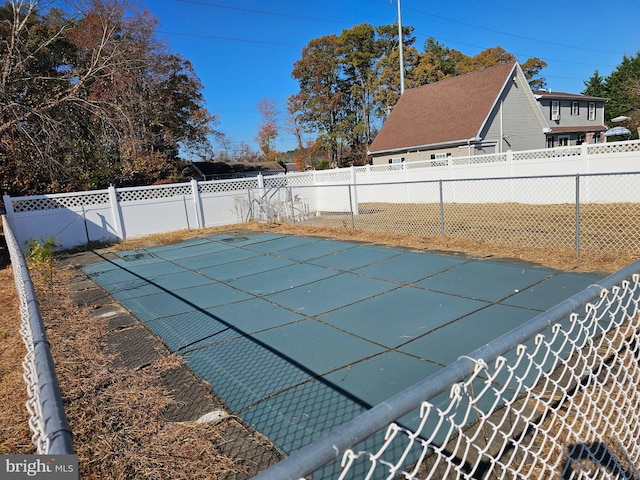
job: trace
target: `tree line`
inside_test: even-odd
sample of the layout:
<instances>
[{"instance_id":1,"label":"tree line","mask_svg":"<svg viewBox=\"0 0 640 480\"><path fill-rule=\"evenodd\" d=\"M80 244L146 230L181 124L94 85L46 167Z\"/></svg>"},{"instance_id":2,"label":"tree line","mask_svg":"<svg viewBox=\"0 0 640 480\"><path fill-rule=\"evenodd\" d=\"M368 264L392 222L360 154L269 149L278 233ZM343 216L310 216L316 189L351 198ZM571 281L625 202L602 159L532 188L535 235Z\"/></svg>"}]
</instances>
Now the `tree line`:
<instances>
[{"instance_id":1,"label":"tree line","mask_svg":"<svg viewBox=\"0 0 640 480\"><path fill-rule=\"evenodd\" d=\"M131 179L142 185L181 181L190 173L183 157L202 159L283 161L284 155L274 146L283 127L297 138L297 149L285 154L299 166L330 167L365 163L367 149L400 94L399 34L397 25L374 26L366 23L309 41L290 74L298 81L299 91L287 99L287 124L281 126L275 100L265 98L257 107L262 119L256 139L260 151L254 151L246 145L229 156L228 139L218 128L218 119L205 108L202 84L189 61L170 51L156 36L157 20L149 12L138 10L130 0L74 0L73 15L60 8L44 8L39 0L6 0L0 8L0 191L14 195L21 195L95 189ZM412 26L403 26L404 86L411 88L517 59L498 45L470 57L429 37L418 50ZM606 107L607 119L625 114L632 130L640 125L640 57L625 57L619 67L606 79L596 72L585 84L585 94L612 98ZM532 88L544 88L546 83L540 72L547 64L534 56L521 64ZM222 147L214 153L212 140Z\"/></svg>"},{"instance_id":2,"label":"tree line","mask_svg":"<svg viewBox=\"0 0 640 480\"><path fill-rule=\"evenodd\" d=\"M305 163L300 136L304 131L316 135L313 147L327 152L332 165L363 164L367 157L367 149L385 118L398 99L401 91L399 43L398 24L375 27L365 23L342 31L340 35L329 35L314 39L303 49L302 58L295 63L292 75L299 82L300 91L288 99L288 110L298 136L299 163ZM445 46L433 38L426 39L421 52L415 45L412 26L402 26L404 81L406 88L416 87L487 67L518 60L500 46L487 49L474 56L468 56L457 50ZM543 88L547 83L538 73L548 64L536 57L525 60L522 66L532 88Z\"/></svg>"},{"instance_id":3,"label":"tree line","mask_svg":"<svg viewBox=\"0 0 640 480\"><path fill-rule=\"evenodd\" d=\"M134 178L144 184L169 182L180 177L184 165L179 160L180 150L210 156L210 136L214 133L215 119L204 106L202 86L189 61L169 51L155 36L157 20L147 12L134 9L126 0L82 0L74 2L74 15L55 7L42 11L38 0L7 0L0 8L0 190L14 194L31 194L101 188L120 179Z\"/></svg>"}]
</instances>

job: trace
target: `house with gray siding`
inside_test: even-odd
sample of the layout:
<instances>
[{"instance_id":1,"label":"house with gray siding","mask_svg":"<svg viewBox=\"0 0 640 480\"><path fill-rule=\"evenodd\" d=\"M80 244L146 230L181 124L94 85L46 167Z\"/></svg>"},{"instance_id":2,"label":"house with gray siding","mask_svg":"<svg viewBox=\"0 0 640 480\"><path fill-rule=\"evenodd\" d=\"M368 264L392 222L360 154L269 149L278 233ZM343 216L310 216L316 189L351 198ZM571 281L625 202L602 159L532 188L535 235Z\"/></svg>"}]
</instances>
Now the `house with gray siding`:
<instances>
[{"instance_id":1,"label":"house with gray siding","mask_svg":"<svg viewBox=\"0 0 640 480\"><path fill-rule=\"evenodd\" d=\"M575 145L583 143L596 143L602 141L601 135L606 128L604 124L604 107L606 102L605 98L587 96L567 93L546 91L534 91L533 93L549 125L549 130L546 134L546 147L551 148L562 146Z\"/></svg>"},{"instance_id":2,"label":"house with gray siding","mask_svg":"<svg viewBox=\"0 0 640 480\"><path fill-rule=\"evenodd\" d=\"M604 99L579 95L532 91L518 62L510 62L415 88L406 90L398 101L370 146L368 154L371 164L397 163L497 153L508 151L525 150L600 141L604 126Z\"/></svg>"}]
</instances>

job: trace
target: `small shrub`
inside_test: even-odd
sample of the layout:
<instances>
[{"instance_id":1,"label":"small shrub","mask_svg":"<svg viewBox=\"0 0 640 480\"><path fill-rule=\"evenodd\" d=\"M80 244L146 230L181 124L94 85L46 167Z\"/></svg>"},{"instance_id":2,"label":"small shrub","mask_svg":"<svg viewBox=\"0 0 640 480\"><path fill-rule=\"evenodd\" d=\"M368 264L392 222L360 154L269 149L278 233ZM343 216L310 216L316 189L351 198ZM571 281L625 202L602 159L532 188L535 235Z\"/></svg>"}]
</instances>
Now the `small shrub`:
<instances>
[{"instance_id":1,"label":"small shrub","mask_svg":"<svg viewBox=\"0 0 640 480\"><path fill-rule=\"evenodd\" d=\"M54 261L55 241L53 237L49 237L42 244L38 239L34 238L27 242L27 251L25 257L31 268L40 272L40 274L44 277L48 271L50 273L53 271Z\"/></svg>"}]
</instances>

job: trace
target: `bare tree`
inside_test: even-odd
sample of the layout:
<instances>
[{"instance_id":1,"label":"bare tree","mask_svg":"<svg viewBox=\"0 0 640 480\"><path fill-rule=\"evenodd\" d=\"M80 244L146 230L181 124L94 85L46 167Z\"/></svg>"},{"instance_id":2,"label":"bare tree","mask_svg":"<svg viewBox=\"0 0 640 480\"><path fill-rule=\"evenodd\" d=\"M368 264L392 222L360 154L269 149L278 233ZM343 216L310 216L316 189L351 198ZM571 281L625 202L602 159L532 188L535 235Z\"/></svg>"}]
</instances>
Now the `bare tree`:
<instances>
[{"instance_id":1,"label":"bare tree","mask_svg":"<svg viewBox=\"0 0 640 480\"><path fill-rule=\"evenodd\" d=\"M171 53L155 37L156 19L147 12L137 11L129 0L82 0L73 5L74 16L41 0L8 0L0 10L0 60L2 64L0 79L0 175L9 189L23 193L34 193L103 185L116 175L133 175L146 182L167 181L180 174L176 161L181 148L207 155L208 138L216 119L203 108L202 87L189 62Z\"/></svg>"}]
</instances>

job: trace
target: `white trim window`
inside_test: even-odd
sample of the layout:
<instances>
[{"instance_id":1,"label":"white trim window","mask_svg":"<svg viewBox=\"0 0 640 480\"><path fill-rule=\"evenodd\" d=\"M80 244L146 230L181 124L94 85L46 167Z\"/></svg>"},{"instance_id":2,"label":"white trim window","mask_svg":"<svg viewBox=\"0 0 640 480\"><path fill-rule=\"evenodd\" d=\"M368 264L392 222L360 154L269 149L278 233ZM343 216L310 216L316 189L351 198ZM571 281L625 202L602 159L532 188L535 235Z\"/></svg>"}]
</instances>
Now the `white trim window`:
<instances>
[{"instance_id":1,"label":"white trim window","mask_svg":"<svg viewBox=\"0 0 640 480\"><path fill-rule=\"evenodd\" d=\"M592 121L596 119L596 103L594 102L589 102L588 105L588 120Z\"/></svg>"},{"instance_id":2,"label":"white trim window","mask_svg":"<svg viewBox=\"0 0 640 480\"><path fill-rule=\"evenodd\" d=\"M551 103L551 120L557 121L560 120L560 101L556 100L552 100Z\"/></svg>"},{"instance_id":3,"label":"white trim window","mask_svg":"<svg viewBox=\"0 0 640 480\"><path fill-rule=\"evenodd\" d=\"M577 101L572 101L571 106L571 115L574 116L578 116L579 114L579 102Z\"/></svg>"}]
</instances>

